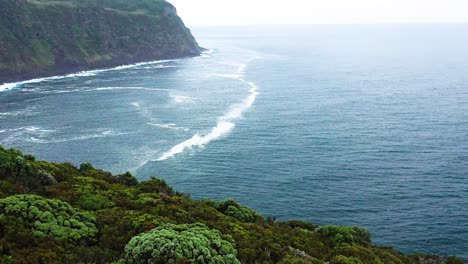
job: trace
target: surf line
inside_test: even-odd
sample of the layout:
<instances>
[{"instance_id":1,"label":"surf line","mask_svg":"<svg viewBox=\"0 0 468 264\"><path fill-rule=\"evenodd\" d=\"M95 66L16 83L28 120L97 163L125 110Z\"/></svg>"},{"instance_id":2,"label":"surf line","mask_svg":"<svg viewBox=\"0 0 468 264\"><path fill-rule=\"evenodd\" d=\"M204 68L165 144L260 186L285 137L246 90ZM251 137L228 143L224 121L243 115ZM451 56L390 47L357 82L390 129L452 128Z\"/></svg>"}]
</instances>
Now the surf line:
<instances>
[{"instance_id":1,"label":"surf line","mask_svg":"<svg viewBox=\"0 0 468 264\"><path fill-rule=\"evenodd\" d=\"M243 77L239 77L239 80L249 85L249 95L240 102L232 105L226 113L218 118L216 126L211 129L210 132L204 135L196 134L191 138L174 146L168 151L162 154L156 161L163 161L173 157L178 154L182 153L187 150L197 147L201 148L213 141L218 140L226 136L234 129L236 125L235 121L242 118L243 114L251 108L259 94L257 85L254 83L245 81ZM246 66L247 65L243 64L239 67L239 74L244 74Z\"/></svg>"},{"instance_id":2,"label":"surf line","mask_svg":"<svg viewBox=\"0 0 468 264\"><path fill-rule=\"evenodd\" d=\"M114 71L133 68L137 67L142 66L172 62L180 60L181 59L174 59L172 60L161 60L145 62L138 63L126 65L123 65L112 68L101 69L85 71L80 72L71 74L54 76L34 79L23 81L18 82L6 83L0 85L0 92L9 90L20 87L25 84L39 83L47 81L57 80L69 78L86 77L90 76L94 76L98 74L103 72Z\"/></svg>"}]
</instances>

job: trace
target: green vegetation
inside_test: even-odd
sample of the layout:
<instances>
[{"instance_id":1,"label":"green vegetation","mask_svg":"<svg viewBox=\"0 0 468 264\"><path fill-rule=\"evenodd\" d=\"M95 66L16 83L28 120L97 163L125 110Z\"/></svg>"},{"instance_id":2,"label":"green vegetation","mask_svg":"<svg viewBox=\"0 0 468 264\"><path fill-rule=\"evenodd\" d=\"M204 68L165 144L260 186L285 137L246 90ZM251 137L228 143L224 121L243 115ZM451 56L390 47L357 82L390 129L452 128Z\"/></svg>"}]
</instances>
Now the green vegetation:
<instances>
[{"instance_id":1,"label":"green vegetation","mask_svg":"<svg viewBox=\"0 0 468 264\"><path fill-rule=\"evenodd\" d=\"M202 224L183 225L165 224L149 232L137 236L131 239L125 249L124 263L135 264L153 263L158 264L185 263L219 263L240 264L236 257L237 253L230 236L223 236L218 230L211 230Z\"/></svg>"},{"instance_id":2,"label":"green vegetation","mask_svg":"<svg viewBox=\"0 0 468 264\"><path fill-rule=\"evenodd\" d=\"M84 238L91 239L97 234L97 229L95 225L95 217L91 214L86 212L82 212L72 207L68 203L57 200L46 199L40 196L34 195L15 195L0 200L0 222L5 224L16 219L20 219L30 226L34 236L43 237L50 235L59 240L63 240L78 241Z\"/></svg>"},{"instance_id":3,"label":"green vegetation","mask_svg":"<svg viewBox=\"0 0 468 264\"><path fill-rule=\"evenodd\" d=\"M263 219L260 214L253 210L245 206L241 206L238 202L233 199L230 199L223 201L218 202L208 199L203 202L215 208L220 212L224 214L235 218L240 221L245 222L256 222L257 220L262 221Z\"/></svg>"},{"instance_id":4,"label":"green vegetation","mask_svg":"<svg viewBox=\"0 0 468 264\"><path fill-rule=\"evenodd\" d=\"M54 0L1 0L0 5L0 83L27 78L67 73L77 71L102 67L107 67L144 61L199 55L200 49L194 38L178 16L174 7L169 3L163 0Z\"/></svg>"},{"instance_id":5,"label":"green vegetation","mask_svg":"<svg viewBox=\"0 0 468 264\"><path fill-rule=\"evenodd\" d=\"M218 202L211 200L198 201L190 199L187 195L174 191L164 180L153 178L139 182L129 173L114 176L107 172L96 169L89 163L83 163L79 168L67 163L60 164L39 161L30 155L24 155L19 150L0 148L0 263L199 263L239 263L326 264L462 264L463 260L453 257L444 258L428 255L405 255L391 248L373 245L368 232L360 227L319 226L301 221L276 221L271 217L265 218L253 210L242 205L231 199Z\"/></svg>"}]
</instances>

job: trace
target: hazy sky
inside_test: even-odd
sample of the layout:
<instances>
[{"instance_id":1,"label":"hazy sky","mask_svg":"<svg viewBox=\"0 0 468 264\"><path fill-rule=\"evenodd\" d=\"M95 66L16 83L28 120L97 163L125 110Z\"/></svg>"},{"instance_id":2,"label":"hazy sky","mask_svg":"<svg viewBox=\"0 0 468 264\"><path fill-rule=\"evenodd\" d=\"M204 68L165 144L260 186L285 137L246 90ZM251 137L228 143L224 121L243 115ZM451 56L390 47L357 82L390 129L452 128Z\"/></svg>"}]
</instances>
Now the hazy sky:
<instances>
[{"instance_id":1,"label":"hazy sky","mask_svg":"<svg viewBox=\"0 0 468 264\"><path fill-rule=\"evenodd\" d=\"M188 26L213 25L277 24L343 24L353 23L357 24L366 23L468 23L468 0L167 0L176 6L179 14Z\"/></svg>"}]
</instances>

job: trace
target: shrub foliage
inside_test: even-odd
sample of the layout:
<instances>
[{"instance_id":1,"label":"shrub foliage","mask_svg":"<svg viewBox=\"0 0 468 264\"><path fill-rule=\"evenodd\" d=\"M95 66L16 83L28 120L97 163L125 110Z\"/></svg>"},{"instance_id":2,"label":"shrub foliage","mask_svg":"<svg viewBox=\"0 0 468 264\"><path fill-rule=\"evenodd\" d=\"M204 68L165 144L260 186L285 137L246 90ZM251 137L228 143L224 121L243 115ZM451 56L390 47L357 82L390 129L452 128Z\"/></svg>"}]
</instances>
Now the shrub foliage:
<instances>
[{"instance_id":1,"label":"shrub foliage","mask_svg":"<svg viewBox=\"0 0 468 264\"><path fill-rule=\"evenodd\" d=\"M34 235L40 237L49 236L49 235L61 240L79 241L84 238L89 239L94 238L98 231L95 222L95 217L91 214L87 212L82 212L74 208L67 203L54 199L46 199L40 196L34 195L15 195L0 200L0 222L7 218L12 217L30 225Z\"/></svg>"},{"instance_id":2,"label":"shrub foliage","mask_svg":"<svg viewBox=\"0 0 468 264\"><path fill-rule=\"evenodd\" d=\"M129 264L136 264L153 263L157 264L186 263L216 263L241 264L236 257L237 252L234 246L234 242L230 236L223 236L218 230L212 230L201 224L182 225L166 224L145 233L141 234L131 239L125 249L125 257L123 262Z\"/></svg>"}]
</instances>

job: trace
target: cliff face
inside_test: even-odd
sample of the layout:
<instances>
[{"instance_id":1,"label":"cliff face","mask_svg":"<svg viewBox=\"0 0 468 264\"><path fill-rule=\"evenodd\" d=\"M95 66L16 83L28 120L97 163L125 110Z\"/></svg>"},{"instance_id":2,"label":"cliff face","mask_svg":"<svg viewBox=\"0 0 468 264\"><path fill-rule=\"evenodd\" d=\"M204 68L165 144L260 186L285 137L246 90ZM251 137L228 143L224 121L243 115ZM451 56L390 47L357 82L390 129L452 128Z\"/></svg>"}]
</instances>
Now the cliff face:
<instances>
[{"instance_id":1,"label":"cliff face","mask_svg":"<svg viewBox=\"0 0 468 264\"><path fill-rule=\"evenodd\" d=\"M201 50L189 29L185 27L182 21L177 15L176 9L169 3L163 0L53 0L0 0L0 83L4 82L36 77L61 74L95 68L115 66L137 62L198 55Z\"/></svg>"}]
</instances>

